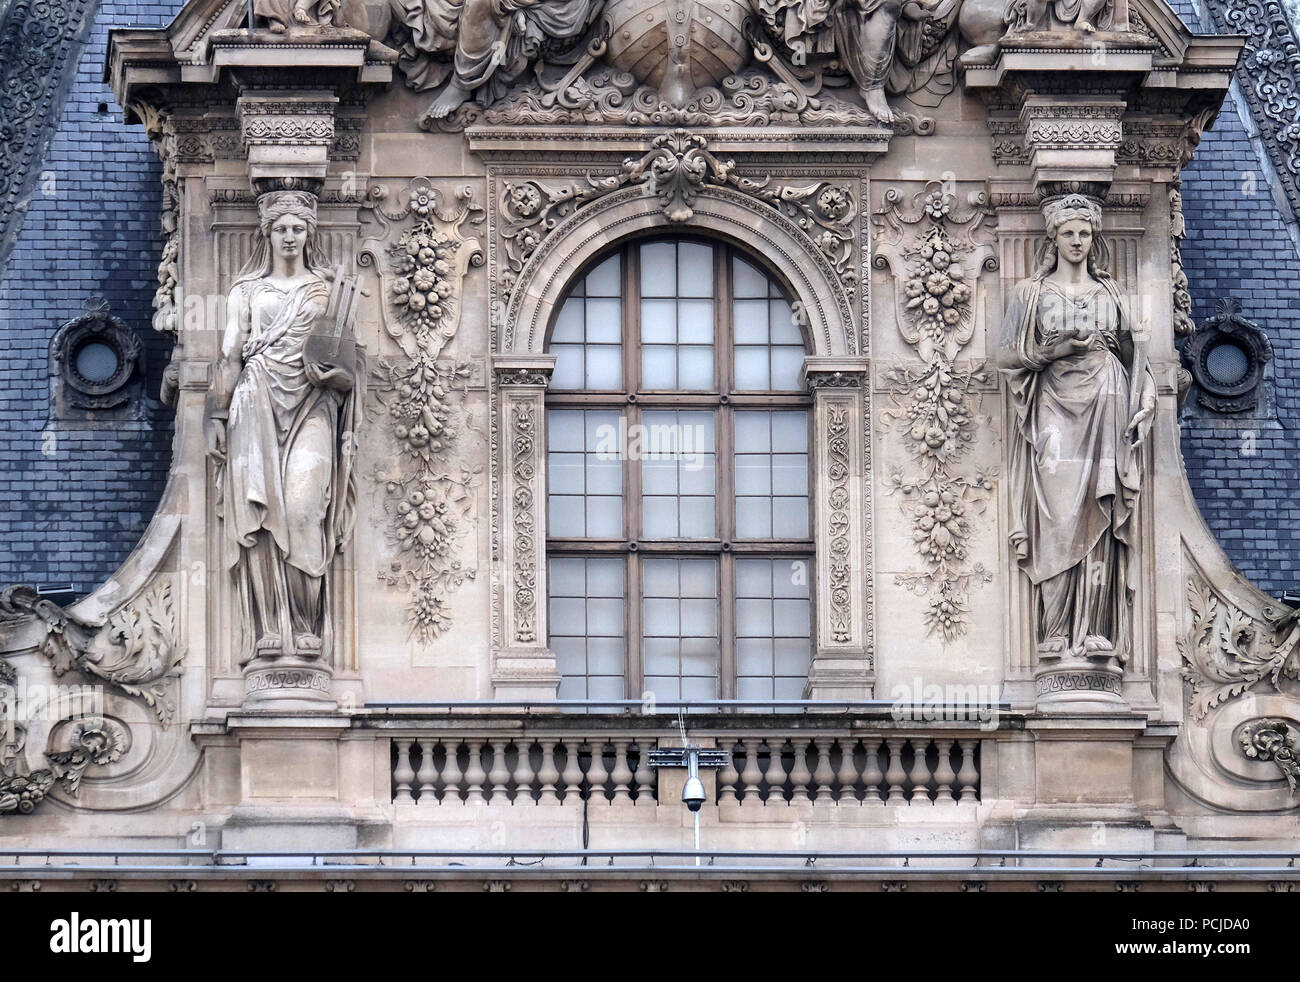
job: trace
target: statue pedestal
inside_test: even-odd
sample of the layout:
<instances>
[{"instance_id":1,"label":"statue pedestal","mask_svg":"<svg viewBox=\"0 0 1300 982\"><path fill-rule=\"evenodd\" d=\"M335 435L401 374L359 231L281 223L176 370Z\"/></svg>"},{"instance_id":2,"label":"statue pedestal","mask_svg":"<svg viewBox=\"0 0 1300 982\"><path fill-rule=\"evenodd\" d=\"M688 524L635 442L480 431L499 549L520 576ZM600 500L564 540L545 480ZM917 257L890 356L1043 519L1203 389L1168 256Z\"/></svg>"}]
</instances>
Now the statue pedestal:
<instances>
[{"instance_id":1,"label":"statue pedestal","mask_svg":"<svg viewBox=\"0 0 1300 982\"><path fill-rule=\"evenodd\" d=\"M318 659L307 659L300 656L286 656L272 659L256 658L244 669L245 689L244 708L272 708L286 710L332 710L338 707L331 691L332 670L326 661Z\"/></svg>"},{"instance_id":2,"label":"statue pedestal","mask_svg":"<svg viewBox=\"0 0 1300 982\"><path fill-rule=\"evenodd\" d=\"M1103 659L1069 655L1046 656L1040 652L1038 665L1035 672L1036 710L1041 713L1107 713L1126 712L1130 709L1122 694L1122 669L1109 654Z\"/></svg>"}]
</instances>

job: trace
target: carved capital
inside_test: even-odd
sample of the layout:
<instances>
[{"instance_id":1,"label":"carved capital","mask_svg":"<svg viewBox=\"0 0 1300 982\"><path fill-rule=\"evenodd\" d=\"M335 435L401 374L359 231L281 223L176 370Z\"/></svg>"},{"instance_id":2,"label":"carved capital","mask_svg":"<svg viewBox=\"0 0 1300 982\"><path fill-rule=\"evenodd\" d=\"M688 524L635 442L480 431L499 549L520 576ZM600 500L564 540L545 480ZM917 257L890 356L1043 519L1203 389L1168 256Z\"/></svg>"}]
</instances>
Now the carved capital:
<instances>
[{"instance_id":1,"label":"carved capital","mask_svg":"<svg viewBox=\"0 0 1300 982\"><path fill-rule=\"evenodd\" d=\"M249 174L251 180L287 178L323 180L328 166L330 149L335 139L335 113L339 100L330 92L311 92L293 93L276 90L249 89L237 99L240 134L248 162Z\"/></svg>"}]
</instances>

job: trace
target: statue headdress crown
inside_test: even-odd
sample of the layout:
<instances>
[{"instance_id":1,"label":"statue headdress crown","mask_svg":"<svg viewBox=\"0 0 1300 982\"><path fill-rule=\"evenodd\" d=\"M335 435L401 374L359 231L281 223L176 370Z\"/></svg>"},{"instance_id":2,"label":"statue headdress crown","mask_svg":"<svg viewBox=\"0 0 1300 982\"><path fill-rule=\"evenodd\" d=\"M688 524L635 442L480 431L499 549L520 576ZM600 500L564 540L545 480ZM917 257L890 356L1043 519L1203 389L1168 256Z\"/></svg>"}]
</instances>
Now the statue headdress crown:
<instances>
[{"instance_id":1,"label":"statue headdress crown","mask_svg":"<svg viewBox=\"0 0 1300 982\"><path fill-rule=\"evenodd\" d=\"M1072 220L1087 220L1096 232L1100 230L1102 219L1101 204L1094 199L1078 193L1072 193L1059 198L1049 200L1043 204L1043 213L1049 232Z\"/></svg>"},{"instance_id":2,"label":"statue headdress crown","mask_svg":"<svg viewBox=\"0 0 1300 982\"><path fill-rule=\"evenodd\" d=\"M269 191L258 196L257 202L260 226L264 234L268 232L272 224L279 218L287 214L292 214L305 220L313 229L316 225L317 203L316 195L306 191L288 190Z\"/></svg>"}]
</instances>

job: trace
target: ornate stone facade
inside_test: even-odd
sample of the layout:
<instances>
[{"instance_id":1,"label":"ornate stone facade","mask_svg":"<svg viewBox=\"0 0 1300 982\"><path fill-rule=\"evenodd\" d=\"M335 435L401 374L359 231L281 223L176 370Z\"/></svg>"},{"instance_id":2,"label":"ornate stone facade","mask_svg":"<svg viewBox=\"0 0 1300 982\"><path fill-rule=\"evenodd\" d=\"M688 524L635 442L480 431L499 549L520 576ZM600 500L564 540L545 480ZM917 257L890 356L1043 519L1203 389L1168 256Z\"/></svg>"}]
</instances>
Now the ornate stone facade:
<instances>
[{"instance_id":1,"label":"ornate stone facade","mask_svg":"<svg viewBox=\"0 0 1300 982\"><path fill-rule=\"evenodd\" d=\"M674 844L683 833L674 771L650 766L675 737L678 700L718 758L709 776L709 835L734 848L784 848L788 822L753 810L788 798L815 847L943 835L956 844L1067 848L1101 821L1121 847L1152 852L1216 842L1215 813L1250 814L1260 841L1284 832L1295 780L1293 626L1238 577L1202 526L1177 459L1178 351L1189 320L1178 175L1225 95L1240 43L1193 35L1161 0L1084 4L1067 23L1055 4L1030 4L1012 25L980 3L877 10L729 0L652 4L634 24L624 0L557 0L508 18L474 0L451 27L414 5L254 3L252 30L234 4L192 0L170 30L115 34L107 74L163 160L163 250L154 327L178 339L169 379L178 432L169 491L134 555L103 588L64 611L22 587L0 597L0 682L9 687L88 683L103 705L55 701L40 721L27 714L0 756L0 822L37 845L130 809L102 838L123 845L201 813L229 849L388 847L482 848L489 817L538 850L572 845L575 806L597 831ZM1095 501L1117 494L1116 447L1077 440L1044 406L1072 399L1063 376L1086 362L1106 377L1091 402L1142 480L1113 536L1069 544L1071 515L1037 522L1025 507L1032 488L1068 489L1076 465L1096 478ZM689 411L709 418L709 484L681 470L672 495L650 491L650 467L603 468L597 425ZM704 499L717 536L637 534L651 498ZM708 244L715 293L696 294L701 268L652 266L652 248ZM1070 337L1022 284L1067 281ZM673 372L701 371L699 385L649 383L655 345L674 348ZM701 678L738 699L668 698ZM1070 553L1066 589L1030 557ZM962 718L951 687L978 692L986 717ZM579 680L587 695L574 715L556 693ZM934 805L899 832L892 808ZM741 529L766 494L766 535ZM746 684L776 695L745 716ZM753 458L767 459L766 492L753 491ZM48 797L64 806L58 831L44 824ZM779 347L799 352L777 379ZM664 638L678 660L668 689Z\"/></svg>"}]
</instances>

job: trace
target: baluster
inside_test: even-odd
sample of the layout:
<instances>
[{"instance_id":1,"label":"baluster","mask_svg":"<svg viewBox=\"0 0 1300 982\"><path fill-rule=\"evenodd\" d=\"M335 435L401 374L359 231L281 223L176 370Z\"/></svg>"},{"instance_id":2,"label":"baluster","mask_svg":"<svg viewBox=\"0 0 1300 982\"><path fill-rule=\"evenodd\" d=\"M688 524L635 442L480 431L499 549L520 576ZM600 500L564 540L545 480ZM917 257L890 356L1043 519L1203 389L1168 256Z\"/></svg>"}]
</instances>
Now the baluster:
<instances>
[{"instance_id":1,"label":"baluster","mask_svg":"<svg viewBox=\"0 0 1300 982\"><path fill-rule=\"evenodd\" d=\"M880 767L879 758L881 739L877 735L864 738L863 743L866 754L866 761L863 776L863 782L866 789L863 801L863 805L883 805L880 789L880 785L884 779L884 775Z\"/></svg>"},{"instance_id":2,"label":"baluster","mask_svg":"<svg viewBox=\"0 0 1300 982\"><path fill-rule=\"evenodd\" d=\"M566 758L562 779L564 794L564 802L569 803L571 798L575 800L580 796L581 791L580 787L583 777L579 759L580 738L570 737L565 739L564 743Z\"/></svg>"},{"instance_id":3,"label":"baluster","mask_svg":"<svg viewBox=\"0 0 1300 982\"><path fill-rule=\"evenodd\" d=\"M465 743L468 751L468 766L465 773L465 778L468 785L466 801L470 803L481 803L486 801L483 784L487 777L484 771L481 758L484 742L476 739L466 739Z\"/></svg>"},{"instance_id":4,"label":"baluster","mask_svg":"<svg viewBox=\"0 0 1300 982\"><path fill-rule=\"evenodd\" d=\"M914 762L909 777L912 788L911 804L915 805L932 804L928 791L928 785L931 773L926 758L929 738L913 738L911 742L914 754Z\"/></svg>"},{"instance_id":5,"label":"baluster","mask_svg":"<svg viewBox=\"0 0 1300 982\"><path fill-rule=\"evenodd\" d=\"M491 740L492 755L492 766L488 776L488 783L487 788L490 792L490 800L503 804L508 799L508 783L512 774L507 766L505 750L508 740Z\"/></svg>"},{"instance_id":6,"label":"baluster","mask_svg":"<svg viewBox=\"0 0 1300 982\"><path fill-rule=\"evenodd\" d=\"M790 777L792 785L791 803L800 797L811 799L813 795L812 782L812 773L807 764L807 757L811 744L807 739L792 738L791 743L794 753L794 759Z\"/></svg>"},{"instance_id":7,"label":"baluster","mask_svg":"<svg viewBox=\"0 0 1300 982\"><path fill-rule=\"evenodd\" d=\"M611 777L614 785L613 798L615 804L629 804L631 801L628 783L632 780L633 774L628 764L628 748L631 740L625 739L614 739L613 742L615 750L615 764Z\"/></svg>"},{"instance_id":8,"label":"baluster","mask_svg":"<svg viewBox=\"0 0 1300 982\"><path fill-rule=\"evenodd\" d=\"M956 745L956 740L941 740L936 739L935 744L939 755L937 768L934 776L938 786L935 797L935 804L945 803L953 801L952 783L955 779L956 775L952 767L950 757Z\"/></svg>"},{"instance_id":9,"label":"baluster","mask_svg":"<svg viewBox=\"0 0 1300 982\"><path fill-rule=\"evenodd\" d=\"M889 751L889 766L884 779L889 783L888 804L906 801L903 788L903 782L907 777L901 762L902 747L905 741L899 738L890 738L885 741Z\"/></svg>"},{"instance_id":10,"label":"baluster","mask_svg":"<svg viewBox=\"0 0 1300 982\"><path fill-rule=\"evenodd\" d=\"M837 740L841 754L841 760L836 779L840 785L840 790L838 800L838 804L858 803L856 788L858 781L858 774L854 754L857 741L850 737L844 737ZM875 793L869 791L869 796Z\"/></svg>"},{"instance_id":11,"label":"baluster","mask_svg":"<svg viewBox=\"0 0 1300 982\"><path fill-rule=\"evenodd\" d=\"M782 758L782 750L786 741L781 737L773 738L769 737L766 741L770 755L769 765L764 775L764 780L769 786L768 796L766 800L769 804L774 801L785 802L784 793L784 785L786 775Z\"/></svg>"},{"instance_id":12,"label":"baluster","mask_svg":"<svg viewBox=\"0 0 1300 982\"><path fill-rule=\"evenodd\" d=\"M654 800L654 789L655 773L649 764L649 753L652 748L650 739L642 738L636 741L638 756L638 762L633 778L637 804L652 804Z\"/></svg>"},{"instance_id":13,"label":"baluster","mask_svg":"<svg viewBox=\"0 0 1300 982\"><path fill-rule=\"evenodd\" d=\"M593 801L606 802L605 789L609 775L603 759L605 743L604 738L592 738L589 742L591 753L591 759L587 774L587 779L589 786L589 800Z\"/></svg>"},{"instance_id":14,"label":"baluster","mask_svg":"<svg viewBox=\"0 0 1300 982\"><path fill-rule=\"evenodd\" d=\"M980 776L974 760L976 740L959 740L963 755L963 761L957 777L960 788L960 802L973 802L978 800L977 784Z\"/></svg>"},{"instance_id":15,"label":"baluster","mask_svg":"<svg viewBox=\"0 0 1300 982\"><path fill-rule=\"evenodd\" d=\"M434 751L437 741L432 739L418 741L422 757L420 768L416 776L419 783L420 796L419 801L423 803L431 803L435 801L435 783L437 775L437 770L434 764Z\"/></svg>"},{"instance_id":16,"label":"baluster","mask_svg":"<svg viewBox=\"0 0 1300 982\"><path fill-rule=\"evenodd\" d=\"M818 802L830 802L832 798L831 785L836 775L831 766L830 758L832 739L822 737L814 740L818 753L818 761L812 778L816 785L816 791L814 796L811 786L809 790L809 797Z\"/></svg>"},{"instance_id":17,"label":"baluster","mask_svg":"<svg viewBox=\"0 0 1300 982\"><path fill-rule=\"evenodd\" d=\"M753 802L759 798L759 784L764 776L758 765L758 746L761 741L757 738L746 738L742 740L746 753L746 762L740 778L744 783L743 793L737 795L739 800Z\"/></svg>"},{"instance_id":18,"label":"baluster","mask_svg":"<svg viewBox=\"0 0 1300 982\"><path fill-rule=\"evenodd\" d=\"M542 805L554 805L559 803L559 793L555 786L556 781L560 779L560 773L555 762L555 748L558 742L554 740L540 740L542 756L538 779L542 783L538 803Z\"/></svg>"},{"instance_id":19,"label":"baluster","mask_svg":"<svg viewBox=\"0 0 1300 982\"><path fill-rule=\"evenodd\" d=\"M443 739L446 756L442 777L444 788L442 803L452 803L459 804L463 801L460 796L460 785L463 775L459 766L458 757L461 740L453 737Z\"/></svg>"},{"instance_id":20,"label":"baluster","mask_svg":"<svg viewBox=\"0 0 1300 982\"><path fill-rule=\"evenodd\" d=\"M514 741L517 753L517 761L513 779L515 787L514 803L528 805L535 804L532 794L533 770L530 757L533 741L529 738L519 738Z\"/></svg>"},{"instance_id":21,"label":"baluster","mask_svg":"<svg viewBox=\"0 0 1300 982\"><path fill-rule=\"evenodd\" d=\"M413 799L411 784L416 776L410 761L410 752L411 740L397 740L398 756L393 776L396 783L395 798Z\"/></svg>"},{"instance_id":22,"label":"baluster","mask_svg":"<svg viewBox=\"0 0 1300 982\"><path fill-rule=\"evenodd\" d=\"M743 790L737 786L739 779L739 773L735 766L735 748L737 744L734 739L722 738L719 743L719 748L728 751L727 762L718 773L717 782L717 795L719 804L723 799L724 792L729 791L737 801L743 796Z\"/></svg>"}]
</instances>

